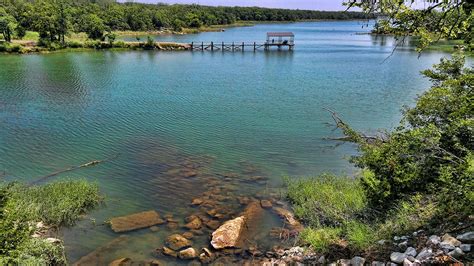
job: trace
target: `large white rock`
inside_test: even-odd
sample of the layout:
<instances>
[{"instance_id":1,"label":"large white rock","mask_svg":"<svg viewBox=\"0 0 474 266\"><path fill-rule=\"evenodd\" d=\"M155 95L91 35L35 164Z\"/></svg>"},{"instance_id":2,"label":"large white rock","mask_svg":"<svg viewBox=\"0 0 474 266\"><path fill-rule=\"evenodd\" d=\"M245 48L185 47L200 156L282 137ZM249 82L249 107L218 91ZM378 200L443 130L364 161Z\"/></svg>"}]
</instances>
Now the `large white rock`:
<instances>
[{"instance_id":1,"label":"large white rock","mask_svg":"<svg viewBox=\"0 0 474 266\"><path fill-rule=\"evenodd\" d=\"M217 230L212 233L212 237L211 244L215 249L220 249L228 247L235 247L237 244L241 234L243 228L245 223L245 217L241 216L234 219L228 221L221 225Z\"/></svg>"}]
</instances>

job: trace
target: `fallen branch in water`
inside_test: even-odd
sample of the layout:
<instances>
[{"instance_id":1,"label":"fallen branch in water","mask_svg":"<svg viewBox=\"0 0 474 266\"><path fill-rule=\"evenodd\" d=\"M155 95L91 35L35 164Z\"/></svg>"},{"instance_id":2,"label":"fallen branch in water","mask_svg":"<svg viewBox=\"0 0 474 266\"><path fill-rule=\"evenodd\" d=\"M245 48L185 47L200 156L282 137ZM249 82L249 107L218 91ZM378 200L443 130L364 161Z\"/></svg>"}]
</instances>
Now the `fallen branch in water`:
<instances>
[{"instance_id":1,"label":"fallen branch in water","mask_svg":"<svg viewBox=\"0 0 474 266\"><path fill-rule=\"evenodd\" d=\"M115 156L101 160L94 160L77 166L73 166L66 169L60 170L44 176L38 178L33 181L30 182L31 185L39 183L51 177L53 177L63 173L73 171L82 168L87 167L94 166L98 164L106 162L116 158L120 155L119 154L115 155Z\"/></svg>"},{"instance_id":2,"label":"fallen branch in water","mask_svg":"<svg viewBox=\"0 0 474 266\"><path fill-rule=\"evenodd\" d=\"M335 123L336 128L340 129L344 135L343 137L331 139L332 140L347 142L351 142L361 144L373 144L379 142L383 143L387 141L386 136L368 136L362 133L358 132L353 129L346 123L342 120L336 112L328 108L322 108L330 113Z\"/></svg>"}]
</instances>

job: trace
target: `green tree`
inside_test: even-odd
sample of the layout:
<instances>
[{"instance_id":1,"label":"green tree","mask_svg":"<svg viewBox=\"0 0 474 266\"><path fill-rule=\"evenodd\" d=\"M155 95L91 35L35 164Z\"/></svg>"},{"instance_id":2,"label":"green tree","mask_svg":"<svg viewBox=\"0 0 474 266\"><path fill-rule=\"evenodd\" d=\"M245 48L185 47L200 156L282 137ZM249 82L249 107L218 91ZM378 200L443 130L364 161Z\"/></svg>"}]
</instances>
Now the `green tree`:
<instances>
[{"instance_id":1,"label":"green tree","mask_svg":"<svg viewBox=\"0 0 474 266\"><path fill-rule=\"evenodd\" d=\"M32 14L32 19L33 23L32 28L40 33L40 38L44 40L45 39L49 39L50 42L59 41L64 44L65 40L65 36L68 32L70 25L70 11L69 2L66 0L39 0L34 3Z\"/></svg>"},{"instance_id":2,"label":"green tree","mask_svg":"<svg viewBox=\"0 0 474 266\"><path fill-rule=\"evenodd\" d=\"M405 109L400 126L390 133L386 133L381 136L369 137L353 130L335 115L336 122L350 140L358 144L360 155L353 157L352 161L367 172L361 180L373 207L382 208L414 193L424 193L435 195L438 200L444 204L451 205L445 211L467 210L461 213L472 213L474 196L474 118L474 69L464 67L465 59L459 55L454 55L452 60L443 59L433 70L427 70L422 73L433 81L433 87L418 98L416 106Z\"/></svg>"},{"instance_id":3,"label":"green tree","mask_svg":"<svg viewBox=\"0 0 474 266\"><path fill-rule=\"evenodd\" d=\"M420 50L424 49L432 43L440 39L463 39L466 44L472 44L474 27L474 2L471 0L461 0L457 1L445 0L440 1L426 0L423 8L414 8L415 0L385 0L381 1L359 0L347 0L345 3L349 9L355 7L362 8L365 12L373 14L385 14L390 22L393 32L401 36L416 35L420 37L418 48Z\"/></svg>"},{"instance_id":4,"label":"green tree","mask_svg":"<svg viewBox=\"0 0 474 266\"><path fill-rule=\"evenodd\" d=\"M7 42L11 42L12 36L12 35L17 27L17 25L18 25L16 20L13 16L8 14L4 8L0 7L0 32L2 33L3 37Z\"/></svg>"},{"instance_id":5,"label":"green tree","mask_svg":"<svg viewBox=\"0 0 474 266\"><path fill-rule=\"evenodd\" d=\"M107 30L103 20L98 16L94 14L87 14L83 19L83 24L81 28L83 32L87 33L88 37L95 40L99 39L100 40L104 38L104 32Z\"/></svg>"}]
</instances>

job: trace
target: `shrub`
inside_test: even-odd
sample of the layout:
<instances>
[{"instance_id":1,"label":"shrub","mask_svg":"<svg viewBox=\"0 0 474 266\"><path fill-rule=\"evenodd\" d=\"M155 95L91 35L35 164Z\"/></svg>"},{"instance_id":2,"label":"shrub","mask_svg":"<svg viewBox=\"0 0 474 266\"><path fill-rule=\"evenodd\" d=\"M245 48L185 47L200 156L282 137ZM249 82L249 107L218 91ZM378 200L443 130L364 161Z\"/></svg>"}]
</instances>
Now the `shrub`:
<instances>
[{"instance_id":1,"label":"shrub","mask_svg":"<svg viewBox=\"0 0 474 266\"><path fill-rule=\"evenodd\" d=\"M84 46L81 42L75 41L71 41L67 42L67 47L74 48L82 48Z\"/></svg>"},{"instance_id":2,"label":"shrub","mask_svg":"<svg viewBox=\"0 0 474 266\"><path fill-rule=\"evenodd\" d=\"M327 252L330 246L337 243L339 239L339 236L342 231L340 228L326 227L315 229L309 228L305 228L299 235L301 240L315 250L321 252Z\"/></svg>"},{"instance_id":3,"label":"shrub","mask_svg":"<svg viewBox=\"0 0 474 266\"><path fill-rule=\"evenodd\" d=\"M366 201L363 189L357 181L346 177L338 177L328 174L324 174L314 178L294 180L287 179L288 193L288 198L292 203L296 216L312 226L334 226L343 224L347 221L355 217L366 208Z\"/></svg>"},{"instance_id":4,"label":"shrub","mask_svg":"<svg viewBox=\"0 0 474 266\"><path fill-rule=\"evenodd\" d=\"M128 43L127 45L124 41L117 41L113 43L113 47L118 48L126 48L128 47Z\"/></svg>"},{"instance_id":5,"label":"shrub","mask_svg":"<svg viewBox=\"0 0 474 266\"><path fill-rule=\"evenodd\" d=\"M378 226L377 235L379 239L388 239L395 235L397 235L412 232L430 223L439 210L437 204L433 201L431 196L424 196L420 194L417 194L406 200L400 202L391 209L388 212L384 221Z\"/></svg>"},{"instance_id":6,"label":"shrub","mask_svg":"<svg viewBox=\"0 0 474 266\"><path fill-rule=\"evenodd\" d=\"M11 44L7 50L9 52L17 53L21 52L21 48L22 48L20 45L16 44L12 44L12 46Z\"/></svg>"},{"instance_id":7,"label":"shrub","mask_svg":"<svg viewBox=\"0 0 474 266\"><path fill-rule=\"evenodd\" d=\"M145 49L154 49L155 47L155 42L153 38L149 36L147 36L147 40L144 46Z\"/></svg>"},{"instance_id":8,"label":"shrub","mask_svg":"<svg viewBox=\"0 0 474 266\"><path fill-rule=\"evenodd\" d=\"M368 138L363 134L357 133L344 123L337 119L338 124L350 140L357 143L360 153L352 159L356 166L369 171L370 175L364 176L361 181L372 207L384 212L394 203L401 200L405 200L411 195L418 193L435 195L436 200L443 203L445 211L451 213L463 213L457 217L461 219L474 211L474 204L468 200L474 188L474 175L470 168L474 146L474 91L474 72L472 68L465 68L465 58L455 54L451 60L444 59L431 70L427 70L422 73L434 83L431 89L419 96L415 106L411 108L405 108L400 126L392 132L386 134L382 137L374 137Z\"/></svg>"},{"instance_id":9,"label":"shrub","mask_svg":"<svg viewBox=\"0 0 474 266\"><path fill-rule=\"evenodd\" d=\"M8 47L9 47L7 43L8 42L0 42L0 52L6 52L8 51Z\"/></svg>"}]
</instances>

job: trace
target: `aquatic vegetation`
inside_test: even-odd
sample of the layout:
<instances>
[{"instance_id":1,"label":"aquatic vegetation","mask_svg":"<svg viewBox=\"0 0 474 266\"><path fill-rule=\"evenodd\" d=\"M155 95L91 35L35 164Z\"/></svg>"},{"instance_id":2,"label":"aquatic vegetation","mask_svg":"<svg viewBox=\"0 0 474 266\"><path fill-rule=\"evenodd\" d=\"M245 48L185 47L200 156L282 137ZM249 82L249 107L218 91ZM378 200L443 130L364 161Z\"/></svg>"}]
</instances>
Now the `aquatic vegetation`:
<instances>
[{"instance_id":1,"label":"aquatic vegetation","mask_svg":"<svg viewBox=\"0 0 474 266\"><path fill-rule=\"evenodd\" d=\"M61 181L39 186L29 186L17 183L0 184L0 244L0 264L9 264L21 261L36 264L65 264L65 257L63 248L61 244L51 242L39 237L34 238L31 236L36 229L36 224L41 221L50 227L57 227L65 225L73 225L80 215L98 205L101 201L97 184L91 183L84 180L76 181Z\"/></svg>"}]
</instances>

